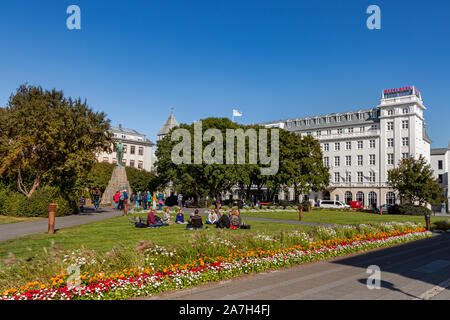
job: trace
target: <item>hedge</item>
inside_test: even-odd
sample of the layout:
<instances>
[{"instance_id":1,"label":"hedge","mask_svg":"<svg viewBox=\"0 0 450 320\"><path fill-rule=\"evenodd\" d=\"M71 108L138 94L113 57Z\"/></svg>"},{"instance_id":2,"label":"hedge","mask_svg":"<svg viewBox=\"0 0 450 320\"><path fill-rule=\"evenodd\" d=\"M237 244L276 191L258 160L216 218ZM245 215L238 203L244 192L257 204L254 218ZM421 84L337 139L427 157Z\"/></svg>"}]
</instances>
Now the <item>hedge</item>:
<instances>
[{"instance_id":1,"label":"hedge","mask_svg":"<svg viewBox=\"0 0 450 320\"><path fill-rule=\"evenodd\" d=\"M48 217L48 207L50 203L57 203L56 216L63 216L72 214L78 212L78 204L63 197L57 188L53 187L43 187L35 191L30 198L26 198L23 194L17 192L6 190L0 190L0 214L8 216L27 217Z\"/></svg>"},{"instance_id":2,"label":"hedge","mask_svg":"<svg viewBox=\"0 0 450 320\"><path fill-rule=\"evenodd\" d=\"M418 216L422 216L427 215L425 214L431 215L431 210L425 207L421 206L415 206L411 204L406 204L402 205L394 205L390 211L389 210L389 214L405 215Z\"/></svg>"}]
</instances>

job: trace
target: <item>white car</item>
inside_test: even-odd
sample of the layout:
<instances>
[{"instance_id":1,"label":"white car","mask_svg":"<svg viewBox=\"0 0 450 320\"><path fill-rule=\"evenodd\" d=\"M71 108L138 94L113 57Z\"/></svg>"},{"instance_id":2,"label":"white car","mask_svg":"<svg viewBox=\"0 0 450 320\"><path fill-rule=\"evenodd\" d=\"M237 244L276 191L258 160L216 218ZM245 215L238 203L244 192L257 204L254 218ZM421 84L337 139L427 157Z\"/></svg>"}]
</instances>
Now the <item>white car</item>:
<instances>
[{"instance_id":1,"label":"white car","mask_svg":"<svg viewBox=\"0 0 450 320\"><path fill-rule=\"evenodd\" d=\"M319 207L322 208L332 208L336 209L351 208L351 206L343 203L341 201L333 200L320 200L319 203Z\"/></svg>"}]
</instances>

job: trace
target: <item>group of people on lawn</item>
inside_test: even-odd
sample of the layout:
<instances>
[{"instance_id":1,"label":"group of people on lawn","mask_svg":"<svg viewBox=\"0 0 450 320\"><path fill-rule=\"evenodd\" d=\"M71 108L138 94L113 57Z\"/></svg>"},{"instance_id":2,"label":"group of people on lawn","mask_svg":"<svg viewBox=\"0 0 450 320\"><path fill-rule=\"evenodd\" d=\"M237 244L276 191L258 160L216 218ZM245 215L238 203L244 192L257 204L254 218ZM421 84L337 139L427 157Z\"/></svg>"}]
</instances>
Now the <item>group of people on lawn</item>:
<instances>
[{"instance_id":1,"label":"group of people on lawn","mask_svg":"<svg viewBox=\"0 0 450 320\"><path fill-rule=\"evenodd\" d=\"M218 228L226 228L237 229L243 226L242 218L241 218L239 209L231 211L230 215L226 215L221 210L219 213L220 217L219 218L214 209L212 209L208 216L206 220L206 225L214 225ZM203 228L203 221L197 208L192 214L188 222L184 220L184 215L182 209L180 209L176 216L175 221L176 224L186 224L186 229L199 229ZM163 218L159 219L155 216L155 212L151 210L148 215L148 227L155 227L166 226L170 224L170 209L166 208L165 212L163 214Z\"/></svg>"}]
</instances>

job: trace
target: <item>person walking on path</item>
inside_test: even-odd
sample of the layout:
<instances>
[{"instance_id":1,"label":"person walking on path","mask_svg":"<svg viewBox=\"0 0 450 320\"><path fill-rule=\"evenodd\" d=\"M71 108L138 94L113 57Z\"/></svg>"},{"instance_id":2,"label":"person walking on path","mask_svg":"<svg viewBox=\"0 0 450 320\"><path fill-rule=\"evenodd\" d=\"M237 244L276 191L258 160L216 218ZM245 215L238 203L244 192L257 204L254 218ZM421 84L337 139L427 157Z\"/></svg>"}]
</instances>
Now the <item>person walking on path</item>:
<instances>
[{"instance_id":1,"label":"person walking on path","mask_svg":"<svg viewBox=\"0 0 450 320\"><path fill-rule=\"evenodd\" d=\"M124 210L124 202L125 198L124 191L120 191L119 196L119 208L118 208L120 211Z\"/></svg>"},{"instance_id":2,"label":"person walking on path","mask_svg":"<svg viewBox=\"0 0 450 320\"><path fill-rule=\"evenodd\" d=\"M117 191L114 196L115 208L116 209L120 208L119 207L120 199L119 200L120 193L121 192Z\"/></svg>"},{"instance_id":3,"label":"person walking on path","mask_svg":"<svg viewBox=\"0 0 450 320\"><path fill-rule=\"evenodd\" d=\"M181 193L179 195L178 193L177 199L178 203L178 207L181 208L183 207L183 205L182 201L183 197Z\"/></svg>"},{"instance_id":4,"label":"person walking on path","mask_svg":"<svg viewBox=\"0 0 450 320\"><path fill-rule=\"evenodd\" d=\"M93 193L93 199L95 211L97 211L99 210L99 206L100 202L101 194L100 190L97 188Z\"/></svg>"},{"instance_id":5,"label":"person walking on path","mask_svg":"<svg viewBox=\"0 0 450 320\"><path fill-rule=\"evenodd\" d=\"M157 197L156 192L153 192L152 199L152 208L155 212L156 211L157 201Z\"/></svg>"},{"instance_id":6,"label":"person walking on path","mask_svg":"<svg viewBox=\"0 0 450 320\"><path fill-rule=\"evenodd\" d=\"M135 207L139 207L140 205L139 201L140 195L140 193L137 193L135 196L134 200L135 202Z\"/></svg>"},{"instance_id":7,"label":"person walking on path","mask_svg":"<svg viewBox=\"0 0 450 320\"><path fill-rule=\"evenodd\" d=\"M162 210L164 196L163 194L159 192L158 197L158 210Z\"/></svg>"},{"instance_id":8,"label":"person walking on path","mask_svg":"<svg viewBox=\"0 0 450 320\"><path fill-rule=\"evenodd\" d=\"M123 193L124 199L122 204L124 212L123 216L127 216L128 202L129 194L128 196L127 190L124 190Z\"/></svg>"}]
</instances>

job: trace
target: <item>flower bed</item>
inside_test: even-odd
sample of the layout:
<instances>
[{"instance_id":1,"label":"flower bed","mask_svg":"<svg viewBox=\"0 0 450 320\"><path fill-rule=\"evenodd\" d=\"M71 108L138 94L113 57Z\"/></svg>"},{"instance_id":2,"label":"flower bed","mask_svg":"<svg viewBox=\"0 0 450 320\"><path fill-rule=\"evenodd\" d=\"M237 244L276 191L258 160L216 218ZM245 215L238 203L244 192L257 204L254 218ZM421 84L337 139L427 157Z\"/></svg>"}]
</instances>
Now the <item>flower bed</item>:
<instances>
[{"instance_id":1,"label":"flower bed","mask_svg":"<svg viewBox=\"0 0 450 320\"><path fill-rule=\"evenodd\" d=\"M220 256L212 258L204 255L188 264L180 265L174 264L163 267L157 271L147 268L124 269L120 272L112 274L85 272L79 276L80 286L68 287L68 274L61 273L50 279L51 283L43 284L32 282L18 289L10 289L3 292L0 299L21 300L76 299L122 299L159 293L167 290L182 289L208 282L226 279L240 275L291 266L311 261L329 258L351 253L389 246L400 243L429 237L431 234L422 227L413 229L395 230L388 232L369 233L355 236L349 239L334 239L312 242L307 246L294 245L288 248L273 250L256 250L245 252L238 249L231 250L227 256Z\"/></svg>"}]
</instances>

